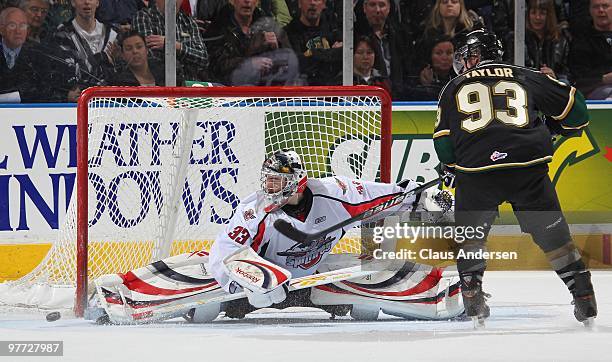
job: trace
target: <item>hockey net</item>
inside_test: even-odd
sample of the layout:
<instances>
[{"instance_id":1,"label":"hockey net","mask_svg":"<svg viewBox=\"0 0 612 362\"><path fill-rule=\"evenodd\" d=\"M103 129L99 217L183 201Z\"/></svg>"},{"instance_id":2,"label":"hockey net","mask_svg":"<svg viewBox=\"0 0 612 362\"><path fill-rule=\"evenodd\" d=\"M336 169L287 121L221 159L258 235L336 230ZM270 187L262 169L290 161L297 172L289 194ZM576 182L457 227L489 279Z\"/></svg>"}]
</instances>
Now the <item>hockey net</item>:
<instances>
[{"instance_id":1,"label":"hockey net","mask_svg":"<svg viewBox=\"0 0 612 362\"><path fill-rule=\"evenodd\" d=\"M168 256L196 250L208 249L242 198L259 189L261 164L267 155L282 148L292 148L302 155L309 177L341 175L368 180L389 181L391 104L387 94L376 87L316 87L282 88L269 87L155 88L129 88L107 87L89 89L81 96L78 107L78 144L77 196L72 198L66 217L57 239L40 265L23 278L0 286L0 303L46 309L74 309L77 316L81 315L92 280L103 274L128 271ZM360 252L359 232L352 232L342 239L333 252Z\"/></svg>"}]
</instances>

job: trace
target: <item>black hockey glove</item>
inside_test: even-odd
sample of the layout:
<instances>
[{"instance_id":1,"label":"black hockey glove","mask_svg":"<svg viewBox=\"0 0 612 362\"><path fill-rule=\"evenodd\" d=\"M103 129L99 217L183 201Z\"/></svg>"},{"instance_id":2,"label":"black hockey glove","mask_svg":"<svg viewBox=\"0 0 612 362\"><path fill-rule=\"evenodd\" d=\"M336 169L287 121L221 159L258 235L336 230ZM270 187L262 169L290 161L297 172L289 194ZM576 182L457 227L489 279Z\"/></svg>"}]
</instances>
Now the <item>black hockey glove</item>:
<instances>
[{"instance_id":1,"label":"black hockey glove","mask_svg":"<svg viewBox=\"0 0 612 362\"><path fill-rule=\"evenodd\" d=\"M444 164L441 164L440 171L440 178L445 186L451 188L455 188L455 171L453 167L450 167Z\"/></svg>"}]
</instances>

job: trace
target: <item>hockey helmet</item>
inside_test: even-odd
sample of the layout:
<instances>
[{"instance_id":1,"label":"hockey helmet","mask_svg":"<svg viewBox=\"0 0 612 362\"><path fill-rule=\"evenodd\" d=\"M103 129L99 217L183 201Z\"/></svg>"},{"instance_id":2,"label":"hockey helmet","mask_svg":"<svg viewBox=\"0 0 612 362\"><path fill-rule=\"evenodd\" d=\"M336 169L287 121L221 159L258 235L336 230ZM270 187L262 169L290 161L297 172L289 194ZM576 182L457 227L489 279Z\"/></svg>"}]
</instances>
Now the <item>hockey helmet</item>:
<instances>
[{"instance_id":1,"label":"hockey helmet","mask_svg":"<svg viewBox=\"0 0 612 362\"><path fill-rule=\"evenodd\" d=\"M455 50L453 62L453 67L456 73L460 74L466 71L466 66L470 57L478 57L478 63L484 62L501 61L503 53L502 44L497 38L494 33L490 32L486 29L477 29L465 34L460 34L456 36L454 40Z\"/></svg>"},{"instance_id":2,"label":"hockey helmet","mask_svg":"<svg viewBox=\"0 0 612 362\"><path fill-rule=\"evenodd\" d=\"M283 149L274 153L263 162L261 173L261 189L265 205L264 209L267 213L283 206L291 197L297 193L302 193L306 186L307 174L302 161L298 153L292 150Z\"/></svg>"}]
</instances>

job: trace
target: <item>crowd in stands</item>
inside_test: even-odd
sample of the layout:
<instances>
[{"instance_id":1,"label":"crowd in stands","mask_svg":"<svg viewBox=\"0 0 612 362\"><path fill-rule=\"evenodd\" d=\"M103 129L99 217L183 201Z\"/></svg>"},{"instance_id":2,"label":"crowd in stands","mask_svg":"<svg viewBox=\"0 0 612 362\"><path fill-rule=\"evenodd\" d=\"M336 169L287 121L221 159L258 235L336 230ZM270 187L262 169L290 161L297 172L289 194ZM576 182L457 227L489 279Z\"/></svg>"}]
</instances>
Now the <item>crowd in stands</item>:
<instances>
[{"instance_id":1,"label":"crowd in stands","mask_svg":"<svg viewBox=\"0 0 612 362\"><path fill-rule=\"evenodd\" d=\"M85 87L97 85L165 86L164 57L165 41L164 16L165 0L0 0L0 102L74 102ZM177 83L182 86L185 81L201 81L232 85L342 85L342 0L177 0L176 33ZM504 45L504 62L513 63L514 11L513 0L358 0L354 3L354 84L379 85L389 90L394 100L436 100L442 87L456 75L453 69L454 37L484 26L494 31ZM526 0L525 65L578 88L590 99L612 99L612 0Z\"/></svg>"}]
</instances>

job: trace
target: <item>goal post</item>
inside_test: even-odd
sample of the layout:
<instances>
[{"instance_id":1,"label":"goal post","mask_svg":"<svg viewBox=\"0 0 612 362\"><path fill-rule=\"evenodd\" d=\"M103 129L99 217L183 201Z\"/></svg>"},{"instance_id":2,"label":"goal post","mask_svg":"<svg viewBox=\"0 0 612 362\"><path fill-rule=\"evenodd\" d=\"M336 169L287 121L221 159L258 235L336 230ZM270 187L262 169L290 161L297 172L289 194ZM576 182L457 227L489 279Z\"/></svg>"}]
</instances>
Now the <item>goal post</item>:
<instances>
[{"instance_id":1,"label":"goal post","mask_svg":"<svg viewBox=\"0 0 612 362\"><path fill-rule=\"evenodd\" d=\"M267 154L282 148L292 148L302 155L309 178L341 175L369 180L390 181L391 129L391 98L382 88L368 86L328 87L96 87L85 90L79 99L77 110L77 188L58 237L45 259L33 272L13 283L14 288L33 287L47 296L28 297L30 301L54 296L64 301L71 292L74 297L74 313L82 317L93 279L103 274L130 270L171 255L209 248L215 237L232 215L239 201L260 188L260 167ZM334 252L360 252L350 239L344 238ZM4 292L0 287L0 304Z\"/></svg>"}]
</instances>

